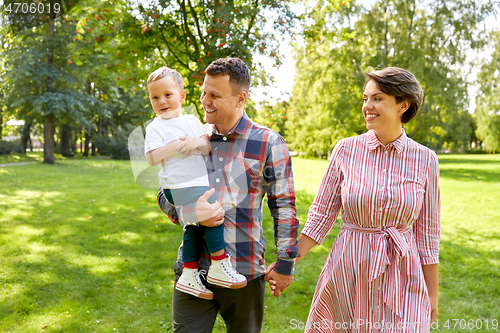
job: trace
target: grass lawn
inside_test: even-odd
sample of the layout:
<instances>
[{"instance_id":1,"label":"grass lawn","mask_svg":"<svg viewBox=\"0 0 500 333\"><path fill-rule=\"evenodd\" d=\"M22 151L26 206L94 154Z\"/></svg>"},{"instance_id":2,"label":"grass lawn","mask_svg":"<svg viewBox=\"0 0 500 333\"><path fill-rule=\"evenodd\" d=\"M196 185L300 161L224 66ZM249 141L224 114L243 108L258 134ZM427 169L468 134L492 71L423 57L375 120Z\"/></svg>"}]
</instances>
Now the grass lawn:
<instances>
[{"instance_id":1,"label":"grass lawn","mask_svg":"<svg viewBox=\"0 0 500 333\"><path fill-rule=\"evenodd\" d=\"M14 153L15 152L8 154L0 154L0 164L16 163L35 162L39 162L43 161L43 152L37 152L39 151L32 152L28 151L26 154Z\"/></svg>"},{"instance_id":2,"label":"grass lawn","mask_svg":"<svg viewBox=\"0 0 500 333\"><path fill-rule=\"evenodd\" d=\"M43 151L27 151L26 154L22 154L13 152L9 154L0 154L0 164L22 163L31 162L31 163L38 162L43 162ZM60 154L56 154L55 157L56 160L64 160L85 159L89 159L85 157L80 153L76 153L73 157L64 157Z\"/></svg>"},{"instance_id":3,"label":"grass lawn","mask_svg":"<svg viewBox=\"0 0 500 333\"><path fill-rule=\"evenodd\" d=\"M135 184L129 162L97 159L59 159L54 166L40 163L40 153L28 154L27 159L31 158L39 163L29 165L0 167L0 332L171 332L171 300L174 276L172 268L181 238L181 230L170 222L156 206L156 191L138 188ZM440 274L440 329L434 332L463 332L464 322L455 322L450 319L473 320L475 328L481 323L483 328L468 330L474 332L493 332L494 320L500 321L500 230L497 226L500 219L500 155L441 155L442 234ZM290 328L290 321L305 322L318 277L340 226L340 219L323 244L314 248L298 266L294 282L278 299L266 292L266 308L263 332L300 332ZM299 220L303 223L327 165L327 161L293 158ZM268 242L267 263L274 261L273 228L269 212L265 206L265 235ZM213 332L224 332L224 326L220 318ZM20 159L5 161L1 154L0 163L26 162ZM450 328L443 327L448 319Z\"/></svg>"}]
</instances>

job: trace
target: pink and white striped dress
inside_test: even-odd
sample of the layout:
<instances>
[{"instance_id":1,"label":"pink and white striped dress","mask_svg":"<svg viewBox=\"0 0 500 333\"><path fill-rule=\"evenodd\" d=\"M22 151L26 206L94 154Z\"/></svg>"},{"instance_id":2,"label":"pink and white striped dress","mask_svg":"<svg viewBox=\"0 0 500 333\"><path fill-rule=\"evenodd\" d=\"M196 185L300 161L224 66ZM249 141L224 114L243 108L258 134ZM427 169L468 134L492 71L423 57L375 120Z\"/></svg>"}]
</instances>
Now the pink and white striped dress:
<instances>
[{"instance_id":1,"label":"pink and white striped dress","mask_svg":"<svg viewBox=\"0 0 500 333\"><path fill-rule=\"evenodd\" d=\"M343 139L334 148L332 158L315 199L309 211L308 219L302 232L320 244L331 229L341 209L343 224L319 278L306 326L306 332L430 332L430 303L421 265L439 263L440 215L440 203L438 182L439 172L438 159L434 152L410 139L403 130L401 136L395 141L385 146L381 144L373 131L354 137Z\"/></svg>"}]
</instances>

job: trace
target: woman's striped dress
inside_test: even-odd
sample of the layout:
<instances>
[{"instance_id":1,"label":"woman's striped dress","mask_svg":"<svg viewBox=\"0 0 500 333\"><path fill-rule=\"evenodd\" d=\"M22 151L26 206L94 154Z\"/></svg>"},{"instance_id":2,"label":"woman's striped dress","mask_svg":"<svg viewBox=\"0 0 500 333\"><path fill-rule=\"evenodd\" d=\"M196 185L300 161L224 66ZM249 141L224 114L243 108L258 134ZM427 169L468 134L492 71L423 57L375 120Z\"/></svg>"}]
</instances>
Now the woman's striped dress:
<instances>
[{"instance_id":1,"label":"woman's striped dress","mask_svg":"<svg viewBox=\"0 0 500 333\"><path fill-rule=\"evenodd\" d=\"M408 138L403 130L401 136L395 141L385 146L381 144L373 131L354 137L343 139L334 148L333 155L316 197L309 211L309 216L302 232L320 244L332 227L341 209L343 225L337 237L320 276L313 299L305 332L430 332L430 303L421 265L439 263L440 215L440 203L438 182L439 170L437 157L434 152Z\"/></svg>"}]
</instances>

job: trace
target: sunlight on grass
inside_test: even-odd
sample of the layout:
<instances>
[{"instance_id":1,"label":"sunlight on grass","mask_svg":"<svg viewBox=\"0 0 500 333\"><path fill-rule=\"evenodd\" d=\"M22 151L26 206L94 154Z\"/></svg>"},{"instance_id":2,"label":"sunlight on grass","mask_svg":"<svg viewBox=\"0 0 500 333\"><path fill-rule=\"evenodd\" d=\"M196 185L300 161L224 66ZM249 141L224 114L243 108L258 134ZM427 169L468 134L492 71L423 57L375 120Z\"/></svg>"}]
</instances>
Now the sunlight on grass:
<instances>
[{"instance_id":1,"label":"sunlight on grass","mask_svg":"<svg viewBox=\"0 0 500 333\"><path fill-rule=\"evenodd\" d=\"M136 233L126 232L122 232L122 233L104 236L100 238L104 240L106 239L113 240L123 244L131 245L133 244L142 243L143 239L144 238L140 235Z\"/></svg>"},{"instance_id":2,"label":"sunlight on grass","mask_svg":"<svg viewBox=\"0 0 500 333\"><path fill-rule=\"evenodd\" d=\"M71 263L82 267L86 267L89 273L100 275L112 272L119 272L119 265L124 260L117 253L115 257L99 257L88 254L84 256L78 256L71 259Z\"/></svg>"},{"instance_id":3,"label":"sunlight on grass","mask_svg":"<svg viewBox=\"0 0 500 333\"><path fill-rule=\"evenodd\" d=\"M142 218L147 219L158 219L161 215L156 211L152 211L141 215Z\"/></svg>"}]
</instances>

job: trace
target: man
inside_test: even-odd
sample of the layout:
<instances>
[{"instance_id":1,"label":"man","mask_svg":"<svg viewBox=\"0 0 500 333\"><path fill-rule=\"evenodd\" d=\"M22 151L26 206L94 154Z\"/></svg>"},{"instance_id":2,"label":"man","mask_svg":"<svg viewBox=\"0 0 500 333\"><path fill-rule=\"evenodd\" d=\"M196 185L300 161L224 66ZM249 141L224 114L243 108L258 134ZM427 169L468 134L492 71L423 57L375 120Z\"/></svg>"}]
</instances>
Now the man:
<instances>
[{"instance_id":1,"label":"man","mask_svg":"<svg viewBox=\"0 0 500 333\"><path fill-rule=\"evenodd\" d=\"M248 285L241 289L212 288L214 300L205 300L174 290L173 301L173 332L211 332L218 312L225 321L228 332L260 332L263 320L265 280L270 281L272 294L278 296L293 281L294 259L297 253L297 237L298 221L296 217L295 196L290 155L283 138L277 133L250 120L244 111L251 80L249 69L242 60L235 58L217 59L207 67L202 91L201 102L204 109L210 143L212 148L207 160L207 168L211 189L194 204L176 209L166 200L161 189L158 195L158 203L172 221L181 225L202 225L210 227L224 223L224 238L228 252L235 261L237 271L247 277ZM265 193L274 222L275 239L278 259L266 269L264 257L265 247L262 224L262 206ZM219 201L211 205L206 201L215 192ZM202 257L199 268L208 267L207 261ZM176 277L180 275L180 265L176 264Z\"/></svg>"}]
</instances>

